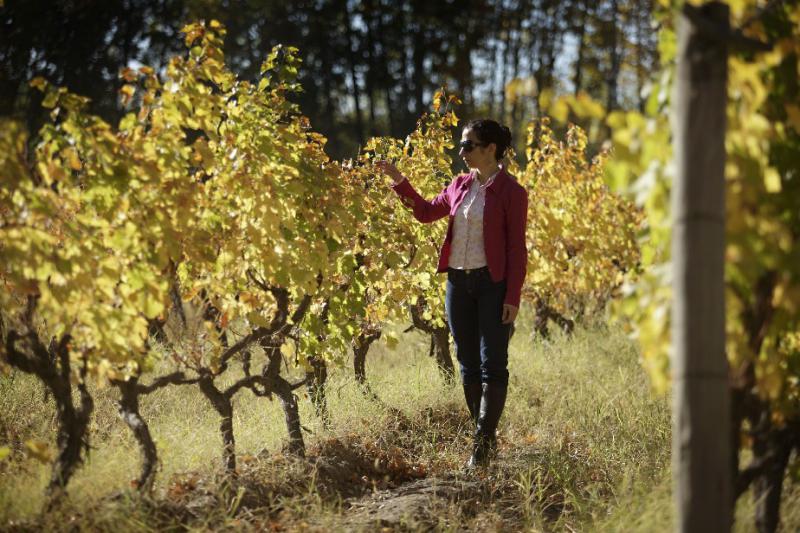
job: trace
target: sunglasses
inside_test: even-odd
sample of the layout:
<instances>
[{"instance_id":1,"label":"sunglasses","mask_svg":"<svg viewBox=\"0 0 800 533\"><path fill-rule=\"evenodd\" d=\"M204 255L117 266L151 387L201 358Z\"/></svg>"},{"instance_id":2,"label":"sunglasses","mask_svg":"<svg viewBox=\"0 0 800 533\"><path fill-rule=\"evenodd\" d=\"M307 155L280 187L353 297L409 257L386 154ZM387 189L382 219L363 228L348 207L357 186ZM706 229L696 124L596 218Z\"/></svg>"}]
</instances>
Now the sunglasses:
<instances>
[{"instance_id":1,"label":"sunglasses","mask_svg":"<svg viewBox=\"0 0 800 533\"><path fill-rule=\"evenodd\" d=\"M471 140L463 140L465 141L460 141L458 145L461 150L464 150L464 152L471 152L474 148L479 147L484 147L487 145L484 143L476 143Z\"/></svg>"}]
</instances>

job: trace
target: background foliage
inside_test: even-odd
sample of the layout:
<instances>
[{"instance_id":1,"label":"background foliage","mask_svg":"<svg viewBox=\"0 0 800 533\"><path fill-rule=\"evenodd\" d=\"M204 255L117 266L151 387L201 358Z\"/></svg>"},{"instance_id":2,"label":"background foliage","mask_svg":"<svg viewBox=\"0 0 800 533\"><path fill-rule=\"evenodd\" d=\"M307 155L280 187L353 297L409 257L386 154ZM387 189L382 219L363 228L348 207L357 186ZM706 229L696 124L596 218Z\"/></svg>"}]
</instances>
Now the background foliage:
<instances>
[{"instance_id":1,"label":"background foliage","mask_svg":"<svg viewBox=\"0 0 800 533\"><path fill-rule=\"evenodd\" d=\"M371 135L406 136L426 109L436 89L445 85L463 99L462 117L488 115L509 124L516 135L518 152L522 153L527 120L554 94L585 94L603 103L606 109L642 109L651 71L658 66L652 0L568 0L521 0L445 2L370 0L336 0L287 2L248 0L233 4L215 0L125 0L113 3L96 0L53 2L46 0L9 0L0 11L0 114L27 119L30 130L36 130L46 118L39 105L40 95L28 88L28 81L38 75L91 99L91 111L114 124L126 112L113 91L124 83L116 77L122 67L146 64L158 71L167 65L169 55L181 52L179 30L190 21L218 19L229 30L224 49L232 71L249 80L256 76L265 56L277 44L299 48L303 62L298 74L303 91L291 97L319 131L330 140L327 149L334 157L354 157Z\"/></svg>"}]
</instances>

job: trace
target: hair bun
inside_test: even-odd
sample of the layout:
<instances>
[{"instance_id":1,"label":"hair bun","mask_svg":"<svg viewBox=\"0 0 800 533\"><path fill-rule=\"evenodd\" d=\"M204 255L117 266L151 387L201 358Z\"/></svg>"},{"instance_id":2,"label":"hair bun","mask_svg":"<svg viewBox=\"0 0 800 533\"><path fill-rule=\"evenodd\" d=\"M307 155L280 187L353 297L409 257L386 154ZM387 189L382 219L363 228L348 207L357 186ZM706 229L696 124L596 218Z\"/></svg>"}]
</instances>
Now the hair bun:
<instances>
[{"instance_id":1,"label":"hair bun","mask_svg":"<svg viewBox=\"0 0 800 533\"><path fill-rule=\"evenodd\" d=\"M495 157L498 161L503 158L507 150L511 146L512 140L511 130L507 127L492 119L476 119L470 121L464 128L474 131L479 141L486 143L494 143L496 146Z\"/></svg>"},{"instance_id":2,"label":"hair bun","mask_svg":"<svg viewBox=\"0 0 800 533\"><path fill-rule=\"evenodd\" d=\"M502 126L501 124L501 129L503 136L503 141L504 139L506 146L510 146L512 142L512 135L510 129L506 126Z\"/></svg>"}]
</instances>

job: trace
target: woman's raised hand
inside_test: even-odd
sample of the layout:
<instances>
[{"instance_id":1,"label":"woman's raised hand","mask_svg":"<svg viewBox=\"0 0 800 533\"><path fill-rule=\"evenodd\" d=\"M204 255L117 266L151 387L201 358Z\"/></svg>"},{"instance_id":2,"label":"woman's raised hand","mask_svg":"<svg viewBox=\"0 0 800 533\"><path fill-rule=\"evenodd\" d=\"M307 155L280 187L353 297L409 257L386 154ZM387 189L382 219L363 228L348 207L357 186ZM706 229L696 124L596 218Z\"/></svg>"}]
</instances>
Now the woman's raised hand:
<instances>
[{"instance_id":1,"label":"woman's raised hand","mask_svg":"<svg viewBox=\"0 0 800 533\"><path fill-rule=\"evenodd\" d=\"M393 181L393 185L396 185L403 181L405 178L400 172L394 164L388 161L384 160L375 161L375 165L379 171L391 177Z\"/></svg>"}]
</instances>

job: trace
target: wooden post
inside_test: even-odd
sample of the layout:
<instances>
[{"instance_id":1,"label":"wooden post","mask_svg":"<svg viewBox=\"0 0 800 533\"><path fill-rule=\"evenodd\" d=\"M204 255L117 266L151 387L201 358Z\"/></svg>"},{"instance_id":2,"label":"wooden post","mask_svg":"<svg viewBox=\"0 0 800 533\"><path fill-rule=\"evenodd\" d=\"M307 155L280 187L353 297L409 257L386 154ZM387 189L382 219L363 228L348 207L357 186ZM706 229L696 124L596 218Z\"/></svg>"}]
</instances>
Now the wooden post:
<instances>
[{"instance_id":1,"label":"wooden post","mask_svg":"<svg viewBox=\"0 0 800 533\"><path fill-rule=\"evenodd\" d=\"M726 109L728 6L717 1L697 7L686 5L679 22L677 71L673 108L673 129L676 175L672 196L673 230L672 253L674 302L672 311L673 375L673 475L677 510L676 530L680 532L722 532L730 530L732 523L732 486L730 466L730 405L727 361L725 353L724 271L724 184Z\"/></svg>"}]
</instances>

